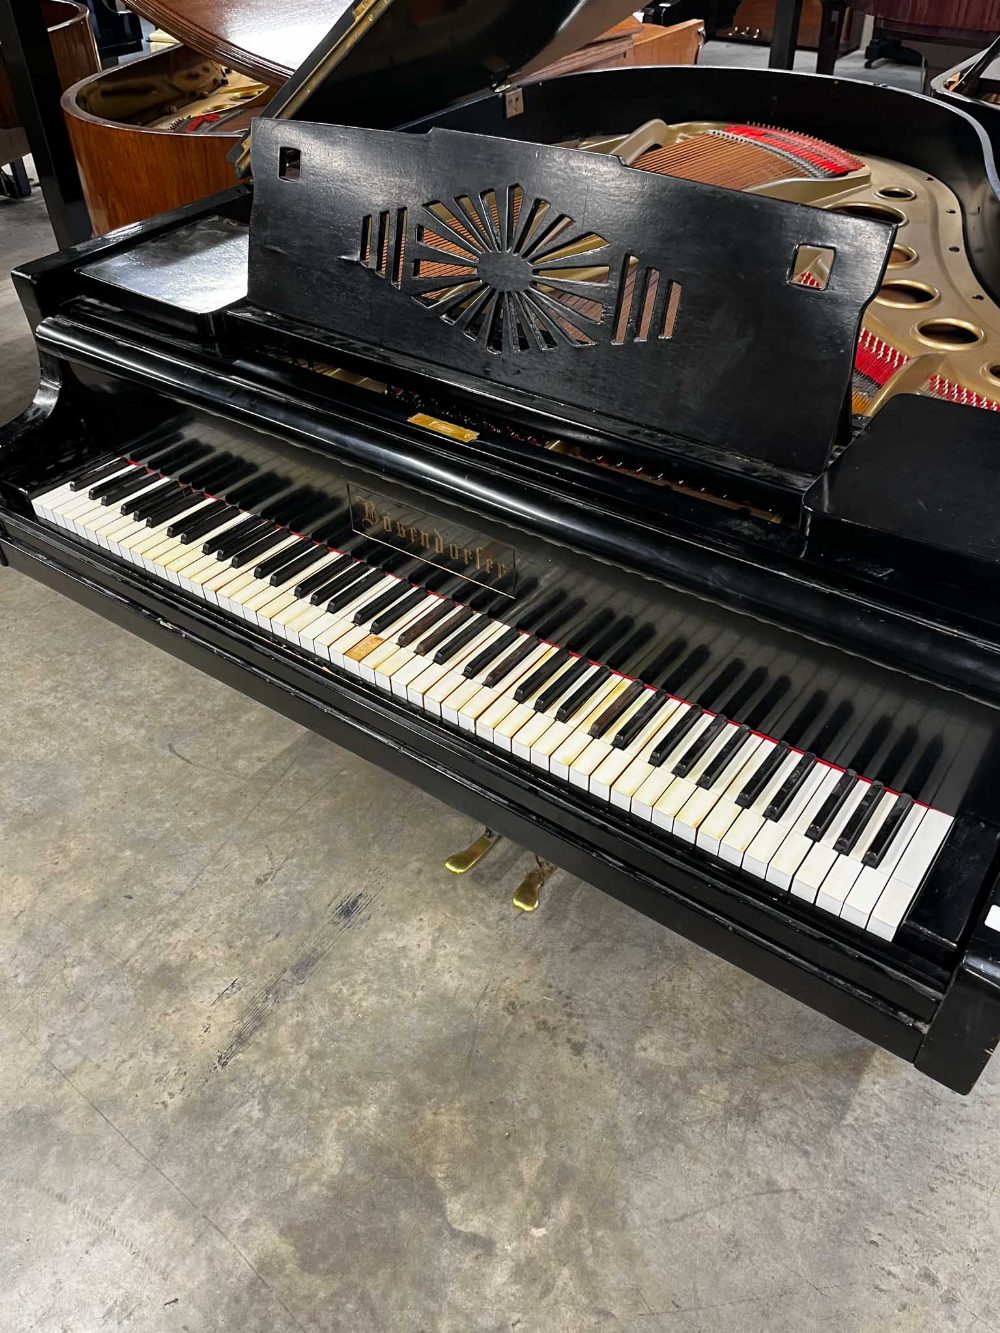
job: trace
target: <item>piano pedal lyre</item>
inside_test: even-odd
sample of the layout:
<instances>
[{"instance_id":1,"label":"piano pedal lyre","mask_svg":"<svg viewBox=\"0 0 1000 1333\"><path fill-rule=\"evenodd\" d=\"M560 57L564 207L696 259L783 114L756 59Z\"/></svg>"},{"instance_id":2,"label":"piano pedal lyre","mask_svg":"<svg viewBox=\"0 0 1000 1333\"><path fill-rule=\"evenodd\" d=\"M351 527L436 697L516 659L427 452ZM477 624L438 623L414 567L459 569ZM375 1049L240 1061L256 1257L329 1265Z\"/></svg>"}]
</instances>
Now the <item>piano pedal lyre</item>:
<instances>
[{"instance_id":1,"label":"piano pedal lyre","mask_svg":"<svg viewBox=\"0 0 1000 1333\"><path fill-rule=\"evenodd\" d=\"M524 912L536 911L540 903L540 893L542 888L557 868L554 864L536 856L536 864L528 873L515 891L512 901L515 908Z\"/></svg>"},{"instance_id":2,"label":"piano pedal lyre","mask_svg":"<svg viewBox=\"0 0 1000 1333\"><path fill-rule=\"evenodd\" d=\"M502 835L484 827L482 832L469 846L447 858L445 865L446 869L456 875L465 874L479 864L501 839Z\"/></svg>"}]
</instances>

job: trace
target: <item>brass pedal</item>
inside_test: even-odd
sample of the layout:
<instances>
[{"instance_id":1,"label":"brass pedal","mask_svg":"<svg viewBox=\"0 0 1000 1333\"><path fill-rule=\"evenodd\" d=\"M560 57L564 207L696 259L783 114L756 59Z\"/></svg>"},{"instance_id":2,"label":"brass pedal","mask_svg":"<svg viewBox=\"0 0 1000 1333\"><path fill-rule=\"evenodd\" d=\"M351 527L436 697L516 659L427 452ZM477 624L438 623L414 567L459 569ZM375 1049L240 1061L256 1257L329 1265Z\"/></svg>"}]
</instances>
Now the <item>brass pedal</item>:
<instances>
[{"instance_id":1,"label":"brass pedal","mask_svg":"<svg viewBox=\"0 0 1000 1333\"><path fill-rule=\"evenodd\" d=\"M446 869L455 875L464 874L475 867L493 848L501 839L502 835L494 832L488 828L484 828L482 833L467 847L449 857L445 862Z\"/></svg>"},{"instance_id":2,"label":"brass pedal","mask_svg":"<svg viewBox=\"0 0 1000 1333\"><path fill-rule=\"evenodd\" d=\"M541 889L557 868L554 864L536 856L536 865L527 874L513 895L513 907L524 912L532 912L539 907Z\"/></svg>"}]
</instances>

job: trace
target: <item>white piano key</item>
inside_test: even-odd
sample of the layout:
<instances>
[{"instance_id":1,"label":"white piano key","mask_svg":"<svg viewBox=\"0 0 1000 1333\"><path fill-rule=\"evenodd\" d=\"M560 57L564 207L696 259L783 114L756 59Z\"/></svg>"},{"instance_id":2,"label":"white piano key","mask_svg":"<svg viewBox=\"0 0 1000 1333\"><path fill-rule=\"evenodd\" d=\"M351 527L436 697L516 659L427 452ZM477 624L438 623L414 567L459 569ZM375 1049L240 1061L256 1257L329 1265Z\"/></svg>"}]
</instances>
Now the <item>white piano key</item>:
<instances>
[{"instance_id":1,"label":"white piano key","mask_svg":"<svg viewBox=\"0 0 1000 1333\"><path fill-rule=\"evenodd\" d=\"M841 918L863 928L867 928L874 908L879 901L912 838L916 835L922 823L925 807L915 803L907 813L878 867L864 866L851 888L841 911Z\"/></svg>"},{"instance_id":2,"label":"white piano key","mask_svg":"<svg viewBox=\"0 0 1000 1333\"><path fill-rule=\"evenodd\" d=\"M700 735L712 721L712 715L704 711L688 732L676 743L660 765L652 767L648 776L632 797L630 804L630 812L638 818L652 821L655 806L676 779L672 769L684 752ZM682 721L691 708L698 706L683 702L676 711L662 739L668 735L672 726Z\"/></svg>"},{"instance_id":3,"label":"white piano key","mask_svg":"<svg viewBox=\"0 0 1000 1333\"><path fill-rule=\"evenodd\" d=\"M921 885L932 868L954 823L953 817L933 809L925 809L923 818L902 854L872 911L866 928L872 933L887 940L893 939Z\"/></svg>"},{"instance_id":4,"label":"white piano key","mask_svg":"<svg viewBox=\"0 0 1000 1333\"><path fill-rule=\"evenodd\" d=\"M813 841L806 837L806 831L842 775L840 770L821 765L821 774L812 796L804 805L768 864L765 876L766 881L777 888L789 890L795 873L813 845Z\"/></svg>"},{"instance_id":5,"label":"white piano key","mask_svg":"<svg viewBox=\"0 0 1000 1333\"><path fill-rule=\"evenodd\" d=\"M795 875L791 887L791 893L796 896L814 903L824 880L840 857L833 845L868 789L868 783L859 779L845 800L822 838L814 842Z\"/></svg>"},{"instance_id":6,"label":"white piano key","mask_svg":"<svg viewBox=\"0 0 1000 1333\"><path fill-rule=\"evenodd\" d=\"M730 766L732 775L715 803L697 828L696 843L701 849L714 856L719 856L721 842L744 809L736 803L735 798L743 789L759 766L773 750L775 742L751 731L746 744L742 749L735 765Z\"/></svg>"},{"instance_id":7,"label":"white piano key","mask_svg":"<svg viewBox=\"0 0 1000 1333\"><path fill-rule=\"evenodd\" d=\"M737 774L745 770L749 757L758 746L760 738L751 733L744 738L737 751L730 759L714 783L708 787L697 784L695 790L676 814L674 824L675 835L694 843L705 851L705 843L700 837L701 828L715 809ZM737 728L733 725L725 730L723 746L729 741Z\"/></svg>"},{"instance_id":8,"label":"white piano key","mask_svg":"<svg viewBox=\"0 0 1000 1333\"><path fill-rule=\"evenodd\" d=\"M698 778L715 758L729 737L727 728L723 727L700 758L693 765L685 777L675 776L674 780L657 801L653 809L652 822L672 832L682 841L694 842L695 829L677 824L679 813L698 790ZM681 748L679 757L683 757L685 749Z\"/></svg>"},{"instance_id":9,"label":"white piano key","mask_svg":"<svg viewBox=\"0 0 1000 1333\"><path fill-rule=\"evenodd\" d=\"M766 880L767 869L771 859L777 851L789 829L798 817L802 809L811 799L817 787L829 771L825 766L816 762L779 820L763 818L762 826L744 854L742 864L744 870L762 880Z\"/></svg>"}]
</instances>

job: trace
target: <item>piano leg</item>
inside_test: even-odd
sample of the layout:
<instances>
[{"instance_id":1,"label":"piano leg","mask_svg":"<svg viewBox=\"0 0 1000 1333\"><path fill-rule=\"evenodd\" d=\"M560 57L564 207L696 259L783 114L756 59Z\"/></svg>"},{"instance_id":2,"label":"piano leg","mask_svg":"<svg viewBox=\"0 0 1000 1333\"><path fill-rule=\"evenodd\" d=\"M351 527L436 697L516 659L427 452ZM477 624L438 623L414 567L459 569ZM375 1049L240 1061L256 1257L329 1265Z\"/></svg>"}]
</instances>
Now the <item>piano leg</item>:
<instances>
[{"instance_id":1,"label":"piano leg","mask_svg":"<svg viewBox=\"0 0 1000 1333\"><path fill-rule=\"evenodd\" d=\"M466 873L475 867L496 845L501 839L502 835L488 828L484 828L481 834L467 847L449 857L445 862L446 869L452 873L457 875Z\"/></svg>"},{"instance_id":2,"label":"piano leg","mask_svg":"<svg viewBox=\"0 0 1000 1333\"><path fill-rule=\"evenodd\" d=\"M541 889L557 868L553 863L536 856L536 864L525 877L514 893L512 901L515 908L524 912L532 912L539 907Z\"/></svg>"}]
</instances>

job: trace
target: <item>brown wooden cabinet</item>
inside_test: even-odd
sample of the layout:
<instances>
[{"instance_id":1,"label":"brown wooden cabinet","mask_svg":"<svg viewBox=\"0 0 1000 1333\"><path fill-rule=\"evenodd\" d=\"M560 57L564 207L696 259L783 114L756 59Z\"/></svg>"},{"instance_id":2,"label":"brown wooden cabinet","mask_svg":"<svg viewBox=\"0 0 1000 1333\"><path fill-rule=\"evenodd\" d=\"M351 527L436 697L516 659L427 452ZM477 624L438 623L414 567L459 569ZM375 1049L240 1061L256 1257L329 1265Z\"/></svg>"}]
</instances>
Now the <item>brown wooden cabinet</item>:
<instances>
[{"instance_id":1,"label":"brown wooden cabinet","mask_svg":"<svg viewBox=\"0 0 1000 1333\"><path fill-rule=\"evenodd\" d=\"M65 88L100 69L100 61L91 29L89 11L85 5L68 0L40 0L61 84ZM20 124L9 79L0 49L0 165L25 156L29 151L27 139Z\"/></svg>"}]
</instances>

